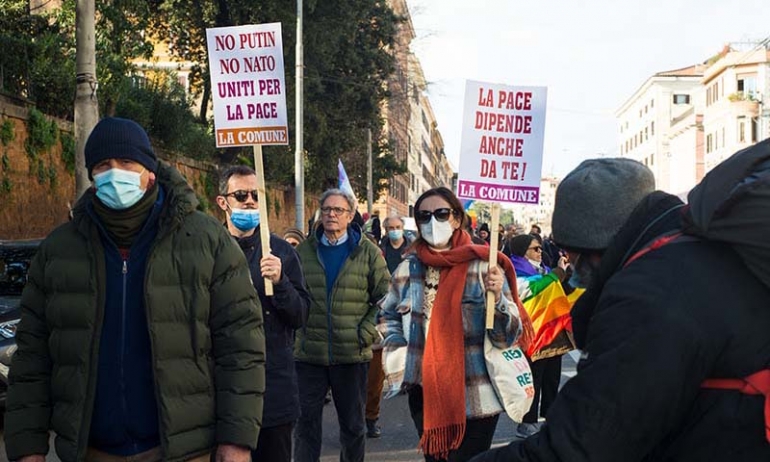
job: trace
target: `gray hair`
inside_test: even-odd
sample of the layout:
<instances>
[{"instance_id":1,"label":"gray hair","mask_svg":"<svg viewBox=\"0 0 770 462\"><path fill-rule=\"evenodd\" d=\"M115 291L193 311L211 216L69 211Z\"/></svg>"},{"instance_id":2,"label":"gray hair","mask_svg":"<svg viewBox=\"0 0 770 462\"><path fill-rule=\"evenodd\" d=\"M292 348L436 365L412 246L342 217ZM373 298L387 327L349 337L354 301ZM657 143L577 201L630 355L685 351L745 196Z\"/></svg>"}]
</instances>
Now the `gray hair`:
<instances>
[{"instance_id":1,"label":"gray hair","mask_svg":"<svg viewBox=\"0 0 770 462\"><path fill-rule=\"evenodd\" d=\"M401 216L397 215L391 215L386 218L383 223L382 226L383 228L388 227L391 220L397 220L401 222L402 228L405 224L404 221Z\"/></svg>"},{"instance_id":2,"label":"gray hair","mask_svg":"<svg viewBox=\"0 0 770 462\"><path fill-rule=\"evenodd\" d=\"M340 196L344 198L348 203L350 208L350 213L355 213L357 207L357 203L356 199L353 195L342 190L337 188L333 188L327 190L320 196L319 203L322 206L329 197L334 196Z\"/></svg>"}]
</instances>

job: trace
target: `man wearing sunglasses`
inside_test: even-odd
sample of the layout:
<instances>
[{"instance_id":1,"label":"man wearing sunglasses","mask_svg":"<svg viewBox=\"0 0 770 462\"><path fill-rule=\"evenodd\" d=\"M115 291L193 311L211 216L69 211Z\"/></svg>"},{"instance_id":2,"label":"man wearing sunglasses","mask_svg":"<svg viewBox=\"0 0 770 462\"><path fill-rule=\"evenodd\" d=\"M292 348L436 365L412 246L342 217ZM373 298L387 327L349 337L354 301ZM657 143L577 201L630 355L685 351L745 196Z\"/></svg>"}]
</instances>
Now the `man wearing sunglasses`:
<instances>
[{"instance_id":1,"label":"man wearing sunglasses","mask_svg":"<svg viewBox=\"0 0 770 462\"><path fill-rule=\"evenodd\" d=\"M298 331L295 343L295 358L300 387L301 414L295 433L295 462L316 462L320 458L323 408L327 389L331 387L340 429L341 462L360 462L364 461L366 436L365 415L366 389L369 363L372 358L372 346L380 337L376 328L377 302L386 295L390 276L380 249L365 236L360 226L351 222L356 208L356 199L350 194L337 189L325 191L320 199L321 226L297 247L311 295L311 306L307 325Z\"/></svg>"},{"instance_id":2,"label":"man wearing sunglasses","mask_svg":"<svg viewBox=\"0 0 770 462\"><path fill-rule=\"evenodd\" d=\"M294 424L299 416L299 403L298 386L292 350L295 330L303 327L307 319L310 300L299 259L294 249L289 243L275 235L270 235L270 253L263 254L260 236L260 210L257 191L257 179L255 171L247 166L239 165L227 169L221 176L217 203L226 216L227 229L236 240L246 256L254 285L260 298L265 326L267 352L266 381L262 426L257 447L251 456L254 461L290 462L292 451L291 437ZM266 279L272 282L275 294L271 297L265 295L264 283Z\"/></svg>"},{"instance_id":3,"label":"man wearing sunglasses","mask_svg":"<svg viewBox=\"0 0 770 462\"><path fill-rule=\"evenodd\" d=\"M21 301L21 321L17 334L18 348L12 364L4 434L8 459L43 462L48 451L50 429L56 434L56 451L62 461L167 460L209 461L211 452L216 451L216 461L247 462L258 439L264 384L265 347L261 311L244 256L219 222L195 209L199 201L183 177L172 167L159 163L144 130L133 121L106 117L95 126L85 146L85 163L94 184L76 203L72 219L52 232L38 248Z\"/></svg>"}]
</instances>

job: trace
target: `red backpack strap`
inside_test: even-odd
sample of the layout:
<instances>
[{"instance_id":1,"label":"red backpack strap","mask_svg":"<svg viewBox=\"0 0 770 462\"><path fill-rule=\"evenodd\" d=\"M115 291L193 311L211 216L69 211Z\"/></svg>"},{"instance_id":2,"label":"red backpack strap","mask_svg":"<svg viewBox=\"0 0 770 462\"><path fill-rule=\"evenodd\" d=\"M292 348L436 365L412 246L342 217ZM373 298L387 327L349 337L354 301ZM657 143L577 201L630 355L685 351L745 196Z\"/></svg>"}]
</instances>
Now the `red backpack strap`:
<instances>
[{"instance_id":1,"label":"red backpack strap","mask_svg":"<svg viewBox=\"0 0 770 462\"><path fill-rule=\"evenodd\" d=\"M656 250L678 239L683 236L683 232L675 232L677 233L662 236L656 239L651 243L634 254L625 262L624 267L628 266L630 264L634 261L651 251Z\"/></svg>"},{"instance_id":2,"label":"red backpack strap","mask_svg":"<svg viewBox=\"0 0 770 462\"><path fill-rule=\"evenodd\" d=\"M770 443L770 369L766 369L741 379L710 379L706 380L702 383L701 388L731 390L735 390L748 395L761 395L765 396L765 404L764 409L766 438Z\"/></svg>"}]
</instances>

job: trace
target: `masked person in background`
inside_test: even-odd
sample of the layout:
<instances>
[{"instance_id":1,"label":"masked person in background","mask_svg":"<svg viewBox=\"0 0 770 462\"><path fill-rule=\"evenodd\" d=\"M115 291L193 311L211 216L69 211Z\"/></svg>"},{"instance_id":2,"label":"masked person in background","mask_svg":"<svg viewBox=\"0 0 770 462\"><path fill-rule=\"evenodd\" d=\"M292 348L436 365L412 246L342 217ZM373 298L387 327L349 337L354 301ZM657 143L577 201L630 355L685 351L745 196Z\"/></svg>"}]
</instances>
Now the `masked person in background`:
<instances>
[{"instance_id":1,"label":"masked person in background","mask_svg":"<svg viewBox=\"0 0 770 462\"><path fill-rule=\"evenodd\" d=\"M380 405L384 386L385 374L383 368L383 355L381 343L377 342L372 346L373 357L369 369L367 384L366 416L367 432L367 438L377 438L381 436L381 429L378 423L380 412ZM386 234L382 239L380 247L385 258L389 272L392 274L403 259L404 254L413 241L404 235L404 223L401 217L396 214L385 219L383 224Z\"/></svg>"},{"instance_id":2,"label":"masked person in background","mask_svg":"<svg viewBox=\"0 0 770 462\"><path fill-rule=\"evenodd\" d=\"M133 121L106 117L95 126L85 146L85 163L95 187L83 194L74 209L73 219L53 231L42 243L32 263L21 303L21 320L16 337L18 346L11 369L4 435L9 460L44 462L51 429L56 435L56 451L61 461L170 460L208 461L213 450L218 462L248 462L258 439L263 404L265 347L261 308L244 255L220 223L195 209L198 203L194 192L175 169L158 162L145 131Z\"/></svg>"},{"instance_id":3,"label":"masked person in background","mask_svg":"<svg viewBox=\"0 0 770 462\"><path fill-rule=\"evenodd\" d=\"M266 381L262 426L256 450L251 454L254 461L290 462L292 453L292 431L300 412L299 405L298 384L292 351L295 330L303 327L307 320L310 300L299 259L293 247L287 242L274 235L270 235L270 253L263 252L260 231L260 210L257 191L257 178L254 170L246 166L235 166L228 169L222 174L220 182L220 194L217 198L218 205L226 214L227 228L245 254L251 273L252 280L261 302L265 328L267 352ZM268 297L265 292L265 279L273 284L273 295Z\"/></svg>"},{"instance_id":4,"label":"masked person in background","mask_svg":"<svg viewBox=\"0 0 770 462\"><path fill-rule=\"evenodd\" d=\"M463 231L464 214L462 205L453 192L445 187L425 191L416 202L414 208L420 236L405 260L397 268L392 278L387 298L380 304L386 328L384 348L408 347L404 381L409 397L409 407L426 461L464 461L490 447L502 407L487 373L484 354L486 292L493 292L495 300L494 327L489 336L497 348L508 348L517 338L521 331L519 311L509 287L515 286L515 274L510 260L501 253L498 258L500 266L488 267L489 249L488 245L473 245L469 234ZM402 316L411 313L411 330L404 333Z\"/></svg>"}]
</instances>

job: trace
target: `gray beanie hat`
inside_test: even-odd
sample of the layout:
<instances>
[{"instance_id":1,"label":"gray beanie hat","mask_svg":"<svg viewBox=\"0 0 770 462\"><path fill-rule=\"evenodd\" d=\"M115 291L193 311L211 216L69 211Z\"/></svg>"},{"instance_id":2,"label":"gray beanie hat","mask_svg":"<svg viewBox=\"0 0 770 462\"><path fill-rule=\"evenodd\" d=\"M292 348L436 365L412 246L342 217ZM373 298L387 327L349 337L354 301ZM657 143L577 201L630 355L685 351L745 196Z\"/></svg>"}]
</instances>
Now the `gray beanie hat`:
<instances>
[{"instance_id":1,"label":"gray beanie hat","mask_svg":"<svg viewBox=\"0 0 770 462\"><path fill-rule=\"evenodd\" d=\"M639 162L625 158L587 159L566 176L557 188L552 223L553 238L558 245L567 248L594 250L604 250L641 200L655 189L654 176L650 169Z\"/></svg>"}]
</instances>

